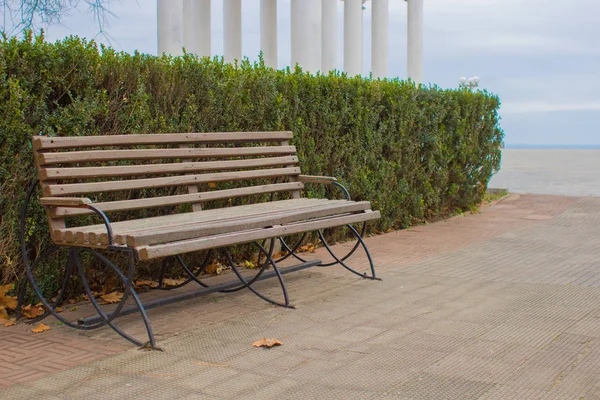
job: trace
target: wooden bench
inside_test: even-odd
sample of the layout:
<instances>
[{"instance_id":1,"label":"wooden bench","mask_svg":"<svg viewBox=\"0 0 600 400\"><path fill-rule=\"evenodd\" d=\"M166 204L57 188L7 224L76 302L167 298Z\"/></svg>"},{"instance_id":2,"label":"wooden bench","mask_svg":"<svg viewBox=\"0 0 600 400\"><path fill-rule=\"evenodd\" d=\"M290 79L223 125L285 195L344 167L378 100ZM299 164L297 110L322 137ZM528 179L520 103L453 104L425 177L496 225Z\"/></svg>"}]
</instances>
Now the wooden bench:
<instances>
[{"instance_id":1,"label":"wooden bench","mask_svg":"<svg viewBox=\"0 0 600 400\"><path fill-rule=\"evenodd\" d=\"M285 300L283 304L273 301L258 293L251 285L259 278L247 279L236 267L227 251L232 268L243 284L218 289L224 291L248 288L267 300L280 305L290 306L277 262L272 257L276 237L290 254L302 261L304 267L319 264L301 259L296 246L288 244L282 237L344 225L360 223L379 218L379 212L370 210L370 203L366 201L334 200L301 197L305 183L334 184L346 191L334 178L302 175L296 148L290 145L291 132L231 133L199 133L143 134L81 137L56 137L36 136L32 139L41 190L40 202L46 209L54 250L68 248L69 264L66 269L65 280L77 270L98 313L92 323L82 324L88 329L108 325L135 344L142 344L121 331L114 323L114 318L129 309L139 311L148 327L149 346L155 345L145 309L132 285L136 261L176 256L189 276L188 281L199 281L197 272L183 263L182 254L246 243L256 242L265 259L259 275L266 276L265 269L270 265L282 284ZM124 298L111 313L103 311L87 282L80 255L84 251L114 270L124 281ZM35 280L33 271L39 262L30 263L25 250L24 257L30 282L50 312L70 326L77 327L82 325L66 321L54 311L58 302L46 299ZM129 270L123 273L101 253L101 249L127 252L130 257ZM231 202L239 198L258 199L256 203L217 208L203 209L203 205L214 201ZM327 248L338 263L358 274L344 262L348 255L339 258L325 242ZM139 216L153 209L167 210L161 215L143 218ZM108 215L114 213L126 214L126 219L112 223ZM353 252L360 243L368 253L359 231L351 227L357 239ZM100 216L101 223L89 224L90 215ZM369 254L370 272L366 277L376 278ZM136 303L134 307L124 307L128 296ZM258 242L273 238L268 249ZM28 204L34 193L33 187L28 194ZM27 204L22 217L26 223ZM283 198L274 201L274 194ZM65 282L60 298L67 288Z\"/></svg>"}]
</instances>

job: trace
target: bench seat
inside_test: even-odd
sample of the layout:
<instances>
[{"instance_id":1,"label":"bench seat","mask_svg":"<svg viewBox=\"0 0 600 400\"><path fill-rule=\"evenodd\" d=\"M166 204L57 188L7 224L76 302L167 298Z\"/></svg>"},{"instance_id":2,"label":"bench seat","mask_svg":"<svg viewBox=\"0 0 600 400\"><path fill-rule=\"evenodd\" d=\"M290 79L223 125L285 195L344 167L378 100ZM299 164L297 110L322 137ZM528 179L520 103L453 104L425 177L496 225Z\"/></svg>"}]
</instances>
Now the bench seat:
<instances>
[{"instance_id":1,"label":"bench seat","mask_svg":"<svg viewBox=\"0 0 600 400\"><path fill-rule=\"evenodd\" d=\"M360 222L379 218L379 212L370 212L370 201L355 201L300 198L217 209L116 222L111 224L113 231L113 243L134 248L138 251L141 260L200 250L212 247L217 243L224 245L252 241L280 236L283 231L287 234L338 226L341 218L345 221ZM54 230L52 234L55 241L74 246L95 247L108 247L109 242L106 227L102 224Z\"/></svg>"}]
</instances>

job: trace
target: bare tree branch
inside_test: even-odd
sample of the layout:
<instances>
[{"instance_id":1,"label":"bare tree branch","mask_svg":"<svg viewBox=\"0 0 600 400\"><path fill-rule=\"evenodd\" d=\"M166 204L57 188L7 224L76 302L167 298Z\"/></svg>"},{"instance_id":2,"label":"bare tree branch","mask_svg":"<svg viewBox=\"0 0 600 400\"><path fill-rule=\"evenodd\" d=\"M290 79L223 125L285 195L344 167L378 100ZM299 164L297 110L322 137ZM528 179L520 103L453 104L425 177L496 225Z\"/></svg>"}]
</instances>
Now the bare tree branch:
<instances>
[{"instance_id":1,"label":"bare tree branch","mask_svg":"<svg viewBox=\"0 0 600 400\"><path fill-rule=\"evenodd\" d=\"M60 24L63 17L82 5L86 5L88 10L93 14L98 26L99 31L98 35L104 35L105 28L109 27L109 17L114 17L114 14L109 10L110 4L120 0L0 0L0 9L2 9L4 14L4 25L2 29L5 33L12 34L23 30L36 29L38 24L46 26ZM7 26L9 22L11 26Z\"/></svg>"}]
</instances>

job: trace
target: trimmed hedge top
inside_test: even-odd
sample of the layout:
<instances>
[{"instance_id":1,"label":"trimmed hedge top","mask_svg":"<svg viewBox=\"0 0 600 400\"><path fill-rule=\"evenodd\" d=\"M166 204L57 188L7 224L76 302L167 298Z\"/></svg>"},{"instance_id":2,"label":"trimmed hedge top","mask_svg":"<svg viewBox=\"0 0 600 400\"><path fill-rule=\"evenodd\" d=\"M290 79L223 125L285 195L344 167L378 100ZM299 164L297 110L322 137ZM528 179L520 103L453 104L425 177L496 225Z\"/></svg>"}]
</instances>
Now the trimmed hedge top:
<instances>
[{"instance_id":1,"label":"trimmed hedge top","mask_svg":"<svg viewBox=\"0 0 600 400\"><path fill-rule=\"evenodd\" d=\"M492 175L499 167L503 133L499 126L499 98L484 91L417 86L411 82L350 77L338 72L314 76L297 69L276 70L246 60L236 65L225 64L221 59L198 58L190 55L175 58L123 53L72 36L56 43L45 42L43 37L30 35L23 40L5 38L0 44L0 234L0 281L12 281L22 274L18 236L18 222L27 187L36 180L30 138L32 134L60 136L137 133L284 130L293 130L304 173L335 176L347 186L356 200L369 200L382 214L377 230L409 226L414 222L478 204ZM49 240L42 209L32 215L33 226L28 234L40 250ZM323 195L322 188L315 188L314 195Z\"/></svg>"}]
</instances>

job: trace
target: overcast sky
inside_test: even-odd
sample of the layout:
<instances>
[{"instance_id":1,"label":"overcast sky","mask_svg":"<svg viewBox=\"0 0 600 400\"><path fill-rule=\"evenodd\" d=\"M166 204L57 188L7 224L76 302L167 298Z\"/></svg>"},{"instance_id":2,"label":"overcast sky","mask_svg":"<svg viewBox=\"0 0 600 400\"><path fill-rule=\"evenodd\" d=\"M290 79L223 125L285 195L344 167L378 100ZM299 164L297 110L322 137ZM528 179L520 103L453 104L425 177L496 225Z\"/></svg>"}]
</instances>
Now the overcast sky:
<instances>
[{"instance_id":1,"label":"overcast sky","mask_svg":"<svg viewBox=\"0 0 600 400\"><path fill-rule=\"evenodd\" d=\"M502 101L501 116L507 144L560 145L600 145L600 0L425 0L424 23L424 80L442 87L456 87L459 77L478 75L481 80L481 86L499 95ZM156 53L156 0L124 0L113 4L110 9L114 14L107 29L111 45L119 50ZM399 0L390 0L390 76L404 78L406 74L406 2ZM62 25L47 28L47 39L54 40L70 34L91 38L97 35L98 28L91 14L85 9L63 18ZM259 53L259 0L243 0L243 53L253 61ZM278 0L279 67L287 66L290 61L290 0ZM222 54L222 0L212 0L213 54ZM364 74L370 71L370 28L371 4L368 0L364 14ZM342 67L342 37L343 3L339 5L340 27L338 65ZM100 36L96 40L108 43L108 38Z\"/></svg>"}]
</instances>

